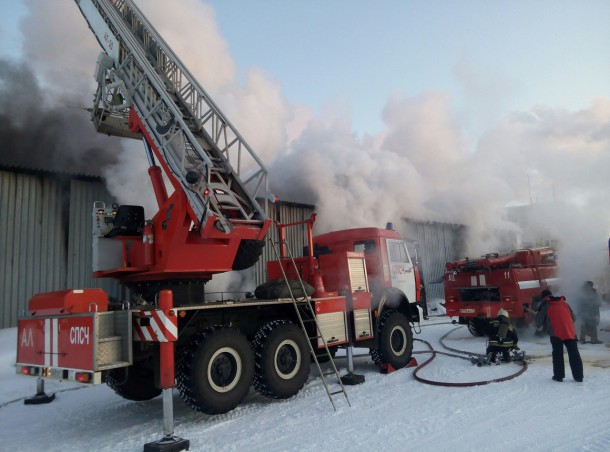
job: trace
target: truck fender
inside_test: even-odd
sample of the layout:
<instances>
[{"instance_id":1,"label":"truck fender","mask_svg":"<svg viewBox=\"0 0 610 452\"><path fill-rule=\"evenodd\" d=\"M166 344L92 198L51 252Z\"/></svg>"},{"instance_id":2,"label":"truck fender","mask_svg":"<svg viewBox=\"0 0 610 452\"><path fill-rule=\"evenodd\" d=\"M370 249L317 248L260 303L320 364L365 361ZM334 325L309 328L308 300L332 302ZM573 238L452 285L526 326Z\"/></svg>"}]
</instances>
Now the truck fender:
<instances>
[{"instance_id":1,"label":"truck fender","mask_svg":"<svg viewBox=\"0 0 610 452\"><path fill-rule=\"evenodd\" d=\"M404 292L396 288L390 287L384 289L379 303L376 324L376 331L378 326L378 322L384 309L393 309L403 313L411 322L419 322L423 317L423 309L415 303L410 303Z\"/></svg>"}]
</instances>

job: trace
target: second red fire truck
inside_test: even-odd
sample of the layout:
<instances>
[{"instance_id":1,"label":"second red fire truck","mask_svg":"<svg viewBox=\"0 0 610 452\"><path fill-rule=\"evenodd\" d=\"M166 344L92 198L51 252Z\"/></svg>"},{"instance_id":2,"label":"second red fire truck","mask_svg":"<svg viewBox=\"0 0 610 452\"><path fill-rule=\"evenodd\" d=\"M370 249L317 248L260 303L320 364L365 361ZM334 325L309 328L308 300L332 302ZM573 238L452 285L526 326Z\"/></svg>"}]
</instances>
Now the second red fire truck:
<instances>
[{"instance_id":1,"label":"second red fire truck","mask_svg":"<svg viewBox=\"0 0 610 452\"><path fill-rule=\"evenodd\" d=\"M447 263L444 278L445 306L447 316L457 317L459 323L466 324L473 335L480 336L487 321L496 317L499 310L504 309L508 311L511 317L520 323L529 324L542 290L549 288L558 283L558 265L554 251L550 247L519 250L503 254L494 253L475 259L464 259Z\"/></svg>"}]
</instances>

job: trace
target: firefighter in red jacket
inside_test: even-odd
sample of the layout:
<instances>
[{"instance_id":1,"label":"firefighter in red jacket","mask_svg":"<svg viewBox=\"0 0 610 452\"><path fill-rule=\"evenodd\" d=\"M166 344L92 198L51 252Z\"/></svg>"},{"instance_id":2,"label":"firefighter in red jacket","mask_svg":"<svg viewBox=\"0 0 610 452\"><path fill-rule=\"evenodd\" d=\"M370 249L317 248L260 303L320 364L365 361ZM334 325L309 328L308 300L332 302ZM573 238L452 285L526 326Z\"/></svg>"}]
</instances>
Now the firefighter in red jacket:
<instances>
[{"instance_id":1,"label":"firefighter in red jacket","mask_svg":"<svg viewBox=\"0 0 610 452\"><path fill-rule=\"evenodd\" d=\"M552 379L561 382L565 376L565 369L563 347L565 346L568 352L569 362L573 378L579 382L583 381L583 367L582 360L579 353L577 343L577 337L574 325L574 315L570 307L566 302L563 296L556 297L548 290L544 290L541 294L543 301L535 318L536 327L541 328L545 326L550 336L550 340L552 347L553 375Z\"/></svg>"}]
</instances>

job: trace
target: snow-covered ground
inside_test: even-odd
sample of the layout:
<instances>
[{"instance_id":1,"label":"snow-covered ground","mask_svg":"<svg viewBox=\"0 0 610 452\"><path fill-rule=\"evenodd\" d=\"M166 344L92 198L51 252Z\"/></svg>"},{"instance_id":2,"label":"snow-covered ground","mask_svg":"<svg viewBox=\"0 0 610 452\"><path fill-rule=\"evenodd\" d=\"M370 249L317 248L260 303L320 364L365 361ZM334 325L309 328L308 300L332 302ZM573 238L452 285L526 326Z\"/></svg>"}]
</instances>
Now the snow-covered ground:
<instances>
[{"instance_id":1,"label":"snow-covered ground","mask_svg":"<svg viewBox=\"0 0 610 452\"><path fill-rule=\"evenodd\" d=\"M209 416L194 412L183 404L178 394L174 391L175 434L190 440L191 450L258 451L308 450L315 451L429 450L434 451L610 451L610 347L610 333L602 332L599 337L607 343L579 345L585 368L585 382L577 383L572 380L568 366L563 384L552 381L549 338L522 333L520 347L535 357L524 374L506 382L462 388L425 385L414 380L412 367L386 375L380 374L367 356L355 358L356 372L366 376L365 384L347 388L351 408L342 397L334 396L338 411L333 410L314 367L304 389L292 399L283 401L269 400L252 391L238 408L224 415ZM60 383L46 382L47 393L57 392L56 400L48 405L24 405L22 399L35 393L35 378L14 375L16 332L15 328L0 330L0 450L87 451L91 450L141 451L144 444L162 438L162 397L146 402L131 402L122 399L106 386L84 387ZM453 382L488 380L512 374L518 370L517 364L478 367L463 359L440 356L419 372L426 379ZM483 353L484 339L471 337L465 328L451 325L446 317L427 320L415 338L425 339L440 351L439 338L453 329L445 343L452 347ZM600 328L610 328L610 307L604 307ZM427 350L426 344L415 342L415 351ZM418 363L423 363L429 355L417 354ZM346 360L339 358L336 363L345 370Z\"/></svg>"}]
</instances>

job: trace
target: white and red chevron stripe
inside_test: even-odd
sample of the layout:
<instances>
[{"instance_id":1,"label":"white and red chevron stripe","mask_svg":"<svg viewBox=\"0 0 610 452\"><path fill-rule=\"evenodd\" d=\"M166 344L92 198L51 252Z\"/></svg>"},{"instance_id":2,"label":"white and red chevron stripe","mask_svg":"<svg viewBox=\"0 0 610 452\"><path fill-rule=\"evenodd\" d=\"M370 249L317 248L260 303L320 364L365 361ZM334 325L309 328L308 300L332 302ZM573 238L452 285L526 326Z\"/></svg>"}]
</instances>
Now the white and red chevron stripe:
<instances>
[{"instance_id":1,"label":"white and red chevron stripe","mask_svg":"<svg viewBox=\"0 0 610 452\"><path fill-rule=\"evenodd\" d=\"M175 315L170 316L165 311L159 310L152 310L150 311L144 311L134 314L134 323L133 321L134 331L133 336L135 341L150 342L172 342L177 340L178 333L177 318Z\"/></svg>"}]
</instances>

